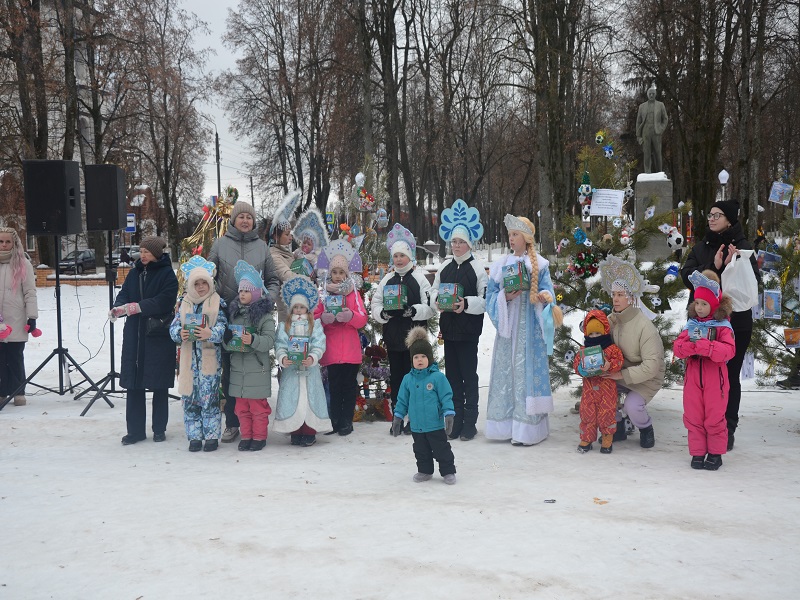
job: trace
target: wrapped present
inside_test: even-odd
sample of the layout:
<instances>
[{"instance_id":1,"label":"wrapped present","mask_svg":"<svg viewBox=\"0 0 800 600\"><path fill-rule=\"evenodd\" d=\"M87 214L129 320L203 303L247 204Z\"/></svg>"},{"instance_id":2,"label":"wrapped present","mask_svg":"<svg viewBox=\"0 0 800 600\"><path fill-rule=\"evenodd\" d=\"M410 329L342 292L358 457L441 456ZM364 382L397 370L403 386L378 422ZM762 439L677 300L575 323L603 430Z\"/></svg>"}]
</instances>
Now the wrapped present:
<instances>
[{"instance_id":1,"label":"wrapped present","mask_svg":"<svg viewBox=\"0 0 800 600\"><path fill-rule=\"evenodd\" d=\"M345 307L345 301L344 296L340 295L329 295L325 297L324 302L325 312L327 312L335 315L342 311Z\"/></svg>"},{"instance_id":2,"label":"wrapped present","mask_svg":"<svg viewBox=\"0 0 800 600\"><path fill-rule=\"evenodd\" d=\"M183 327L189 334L189 341L197 341L198 339L196 332L197 329L207 327L207 322L206 315L202 313L186 313Z\"/></svg>"},{"instance_id":3,"label":"wrapped present","mask_svg":"<svg viewBox=\"0 0 800 600\"><path fill-rule=\"evenodd\" d=\"M309 338L305 336L290 336L288 342L287 356L295 365L299 365L308 357L309 345Z\"/></svg>"},{"instance_id":4,"label":"wrapped present","mask_svg":"<svg viewBox=\"0 0 800 600\"><path fill-rule=\"evenodd\" d=\"M688 328L688 334L691 342L695 342L704 338L712 341L716 339L716 327L712 327L702 324L694 324Z\"/></svg>"},{"instance_id":5,"label":"wrapped present","mask_svg":"<svg viewBox=\"0 0 800 600\"><path fill-rule=\"evenodd\" d=\"M458 300L463 297L464 292L462 284L452 283L441 283L439 286L437 301L439 310L444 311L451 311L454 309L454 305Z\"/></svg>"},{"instance_id":6,"label":"wrapped present","mask_svg":"<svg viewBox=\"0 0 800 600\"><path fill-rule=\"evenodd\" d=\"M401 310L406 308L408 300L407 287L403 284L395 284L393 285L387 285L384 287L383 298L383 306L384 310Z\"/></svg>"},{"instance_id":7,"label":"wrapped present","mask_svg":"<svg viewBox=\"0 0 800 600\"><path fill-rule=\"evenodd\" d=\"M599 345L594 345L592 346L588 346L582 349L579 354L580 358L580 363L583 371L587 373L587 376L596 376L603 372L601 368L605 362L605 358L602 347Z\"/></svg>"},{"instance_id":8,"label":"wrapped present","mask_svg":"<svg viewBox=\"0 0 800 600\"><path fill-rule=\"evenodd\" d=\"M249 346L243 343L242 337L246 331L252 335L255 333L255 327L233 324L229 324L228 329L232 331L233 336L228 343L228 349L231 351L243 352Z\"/></svg>"},{"instance_id":9,"label":"wrapped present","mask_svg":"<svg viewBox=\"0 0 800 600\"><path fill-rule=\"evenodd\" d=\"M503 286L506 292L513 292L521 290L526 290L530 289L531 283L529 274L525 264L522 260L503 267Z\"/></svg>"},{"instance_id":10,"label":"wrapped present","mask_svg":"<svg viewBox=\"0 0 800 600\"><path fill-rule=\"evenodd\" d=\"M313 266L309 260L305 258L300 258L293 261L290 267L293 273L305 276L310 277L313 271Z\"/></svg>"}]
</instances>

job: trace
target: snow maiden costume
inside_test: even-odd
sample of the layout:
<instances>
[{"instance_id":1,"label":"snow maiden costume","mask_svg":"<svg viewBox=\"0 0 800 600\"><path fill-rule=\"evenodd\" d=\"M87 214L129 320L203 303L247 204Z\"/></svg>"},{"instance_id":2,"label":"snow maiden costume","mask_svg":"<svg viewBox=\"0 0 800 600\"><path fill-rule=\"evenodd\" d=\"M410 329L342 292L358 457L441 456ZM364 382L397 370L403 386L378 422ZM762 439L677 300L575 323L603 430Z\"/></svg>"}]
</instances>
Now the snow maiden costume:
<instances>
[{"instance_id":1,"label":"snow maiden costume","mask_svg":"<svg viewBox=\"0 0 800 600\"><path fill-rule=\"evenodd\" d=\"M289 336L309 337L308 355L314 359L310 367L297 366L283 367L274 417L273 431L292 434L292 444L306 446L315 443L315 433L330 431L331 427L321 375L319 362L326 349L326 340L321 321L314 321L310 310L317 306L318 298L316 287L308 278L298 275L285 283L281 292L284 303L289 309L298 304L305 306L310 311L305 315L290 315L291 320L287 330L287 322L279 324L275 345L276 359L280 365L284 357L288 356Z\"/></svg>"},{"instance_id":2,"label":"snow maiden costume","mask_svg":"<svg viewBox=\"0 0 800 600\"><path fill-rule=\"evenodd\" d=\"M549 262L537 254L534 245L535 226L527 219L506 214L504 221L507 231L519 231L526 240L527 253L521 256L512 253L492 264L489 277L486 306L489 316L497 330L492 361L487 411L486 438L497 440L510 440L515 445L531 445L541 442L549 435L548 413L553 412L553 401L550 383L548 356L552 354L555 326L560 324L561 312L554 304L555 296L549 270ZM522 262L530 275L531 288L529 293L524 292L512 301L507 301L504 287L503 266ZM547 303L540 302L537 297L538 292L549 296Z\"/></svg>"},{"instance_id":3,"label":"snow maiden costume","mask_svg":"<svg viewBox=\"0 0 800 600\"><path fill-rule=\"evenodd\" d=\"M474 243L481 239L484 229L477 209L468 207L463 200L457 199L451 208L442 212L439 234L443 241L450 243L454 238L465 242L468 248L461 256L448 258L437 272L432 286L431 306L438 309L437 300L441 283L460 284L463 288L463 310L459 312L445 310L440 313L439 328L444 344L445 374L452 388L455 411L454 425L450 435L451 439L460 438L465 441L473 439L477 432L476 425L478 414L479 388L478 367L478 343L482 330L486 305L486 291L488 279L483 261L475 257L471 251Z\"/></svg>"},{"instance_id":4,"label":"snow maiden costume","mask_svg":"<svg viewBox=\"0 0 800 600\"><path fill-rule=\"evenodd\" d=\"M184 412L184 421L187 437L190 442L190 451L200 450L200 440L206 440L204 451L214 451L221 436L220 390L221 364L221 345L227 325L224 302L214 288L215 264L199 256L195 256L180 267L187 277L187 288L170 328L170 336L180 347L178 390L181 395ZM180 338L188 313L202 313L212 334L208 340L184 341ZM205 280L209 286L207 293L201 297L195 290L195 283L199 280Z\"/></svg>"},{"instance_id":5,"label":"snow maiden costume","mask_svg":"<svg viewBox=\"0 0 800 600\"><path fill-rule=\"evenodd\" d=\"M300 246L293 252L294 259L303 258L307 259L316 268L319 255L322 250L329 242L326 226L322 216L315 206L311 206L299 217L293 231L294 238ZM304 253L303 249L310 245L310 251Z\"/></svg>"},{"instance_id":6,"label":"snow maiden costume","mask_svg":"<svg viewBox=\"0 0 800 600\"><path fill-rule=\"evenodd\" d=\"M280 234L292 228L291 222L300 200L301 194L300 189L287 194L273 217L269 232L269 249L277 276L283 284L295 276L291 269L292 262L295 260L290 243L286 245L277 244ZM278 294L277 299L278 321L279 325L284 322L288 312L281 295Z\"/></svg>"}]
</instances>

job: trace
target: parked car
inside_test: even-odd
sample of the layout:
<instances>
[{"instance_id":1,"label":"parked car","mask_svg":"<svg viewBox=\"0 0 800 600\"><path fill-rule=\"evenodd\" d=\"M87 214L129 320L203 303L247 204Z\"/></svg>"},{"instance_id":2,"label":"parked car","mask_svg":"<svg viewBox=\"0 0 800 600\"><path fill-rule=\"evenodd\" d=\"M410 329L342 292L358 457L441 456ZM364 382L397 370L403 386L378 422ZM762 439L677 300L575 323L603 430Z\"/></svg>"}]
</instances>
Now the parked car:
<instances>
[{"instance_id":1,"label":"parked car","mask_svg":"<svg viewBox=\"0 0 800 600\"><path fill-rule=\"evenodd\" d=\"M92 249L86 249L82 250L76 250L71 252L59 262L59 273L72 272L78 274L82 274L87 271L96 271L96 264L95 251Z\"/></svg>"},{"instance_id":2,"label":"parked car","mask_svg":"<svg viewBox=\"0 0 800 600\"><path fill-rule=\"evenodd\" d=\"M119 266L120 260L120 256L123 250L125 250L130 258L129 264L131 264L140 257L139 245L134 245L130 246L122 246L112 252L111 259L111 266L115 268ZM110 266L107 254L104 259L106 267Z\"/></svg>"}]
</instances>

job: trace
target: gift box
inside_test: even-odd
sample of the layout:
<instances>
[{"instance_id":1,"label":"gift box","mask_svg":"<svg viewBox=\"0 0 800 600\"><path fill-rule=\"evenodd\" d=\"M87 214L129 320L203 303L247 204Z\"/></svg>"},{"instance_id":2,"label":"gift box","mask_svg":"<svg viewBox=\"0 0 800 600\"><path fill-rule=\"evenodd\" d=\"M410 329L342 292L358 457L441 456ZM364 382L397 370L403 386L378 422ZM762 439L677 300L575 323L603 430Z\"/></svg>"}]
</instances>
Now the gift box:
<instances>
[{"instance_id":1,"label":"gift box","mask_svg":"<svg viewBox=\"0 0 800 600\"><path fill-rule=\"evenodd\" d=\"M309 343L309 338L304 336L289 336L287 356L295 365L299 365L308 357Z\"/></svg>"},{"instance_id":2,"label":"gift box","mask_svg":"<svg viewBox=\"0 0 800 600\"><path fill-rule=\"evenodd\" d=\"M580 363L583 371L587 373L587 376L596 376L603 372L601 368L605 362L605 358L602 347L599 345L594 345L592 346L588 346L582 349L579 354L580 358Z\"/></svg>"},{"instance_id":3,"label":"gift box","mask_svg":"<svg viewBox=\"0 0 800 600\"><path fill-rule=\"evenodd\" d=\"M503 267L503 286L505 291L512 292L530 289L530 277L524 261L518 261Z\"/></svg>"},{"instance_id":4,"label":"gift box","mask_svg":"<svg viewBox=\"0 0 800 600\"><path fill-rule=\"evenodd\" d=\"M393 285L387 285L384 287L383 298L383 306L384 310L400 310L405 309L408 301L407 288L404 284L395 284Z\"/></svg>"},{"instance_id":5,"label":"gift box","mask_svg":"<svg viewBox=\"0 0 800 600\"><path fill-rule=\"evenodd\" d=\"M340 295L329 295L325 297L324 302L325 312L327 312L335 315L342 311L345 306L344 296Z\"/></svg>"},{"instance_id":6,"label":"gift box","mask_svg":"<svg viewBox=\"0 0 800 600\"><path fill-rule=\"evenodd\" d=\"M293 261L290 267L291 271L297 274L305 276L310 277L314 269L310 261L304 258L300 258Z\"/></svg>"},{"instance_id":7,"label":"gift box","mask_svg":"<svg viewBox=\"0 0 800 600\"><path fill-rule=\"evenodd\" d=\"M228 343L228 349L231 351L236 351L240 352L244 351L249 346L242 342L242 337L245 332L249 332L251 335L255 333L255 327L233 324L229 324L228 329L232 332L233 336Z\"/></svg>"},{"instance_id":8,"label":"gift box","mask_svg":"<svg viewBox=\"0 0 800 600\"><path fill-rule=\"evenodd\" d=\"M695 342L704 338L712 341L716 339L716 327L711 327L701 324L696 324L688 328L688 333L690 341Z\"/></svg>"},{"instance_id":9,"label":"gift box","mask_svg":"<svg viewBox=\"0 0 800 600\"><path fill-rule=\"evenodd\" d=\"M462 284L452 283L440 283L437 300L439 310L444 311L451 311L454 309L454 305L458 300L463 297L464 292Z\"/></svg>"},{"instance_id":10,"label":"gift box","mask_svg":"<svg viewBox=\"0 0 800 600\"><path fill-rule=\"evenodd\" d=\"M202 313L187 313L185 316L184 324L183 328L189 333L189 341L197 341L196 329L206 327L207 323L206 315Z\"/></svg>"}]
</instances>

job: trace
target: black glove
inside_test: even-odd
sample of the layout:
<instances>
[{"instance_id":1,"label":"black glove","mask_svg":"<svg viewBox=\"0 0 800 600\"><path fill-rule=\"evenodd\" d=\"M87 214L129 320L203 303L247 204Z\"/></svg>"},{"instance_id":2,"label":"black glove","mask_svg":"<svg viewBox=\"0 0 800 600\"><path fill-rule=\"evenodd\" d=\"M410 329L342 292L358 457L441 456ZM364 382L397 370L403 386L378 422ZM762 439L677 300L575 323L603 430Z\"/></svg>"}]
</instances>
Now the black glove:
<instances>
[{"instance_id":1,"label":"black glove","mask_svg":"<svg viewBox=\"0 0 800 600\"><path fill-rule=\"evenodd\" d=\"M399 436L403 430L403 419L397 418L399 417L394 417L391 429L391 434L395 437Z\"/></svg>"},{"instance_id":2,"label":"black glove","mask_svg":"<svg viewBox=\"0 0 800 600\"><path fill-rule=\"evenodd\" d=\"M402 314L403 317L409 317L413 319L416 314L416 309L412 306L405 309Z\"/></svg>"},{"instance_id":3,"label":"black glove","mask_svg":"<svg viewBox=\"0 0 800 600\"><path fill-rule=\"evenodd\" d=\"M27 324L29 328L28 331L32 333L36 330L36 319L31 318L27 320Z\"/></svg>"},{"instance_id":4,"label":"black glove","mask_svg":"<svg viewBox=\"0 0 800 600\"><path fill-rule=\"evenodd\" d=\"M405 314L403 309L393 309L395 310L384 311L384 312L389 318L394 317L401 317Z\"/></svg>"},{"instance_id":5,"label":"black glove","mask_svg":"<svg viewBox=\"0 0 800 600\"><path fill-rule=\"evenodd\" d=\"M450 435L453 429L454 423L454 414L449 414L444 417L445 427L445 431L446 435Z\"/></svg>"},{"instance_id":6,"label":"black glove","mask_svg":"<svg viewBox=\"0 0 800 600\"><path fill-rule=\"evenodd\" d=\"M391 317L391 315L387 314L387 312L383 310L381 310L380 315L381 319L385 321L388 321Z\"/></svg>"},{"instance_id":7,"label":"black glove","mask_svg":"<svg viewBox=\"0 0 800 600\"><path fill-rule=\"evenodd\" d=\"M227 328L226 328L224 333L223 336L223 340L225 343L229 343L232 339L233 337L233 333L231 329Z\"/></svg>"}]
</instances>

